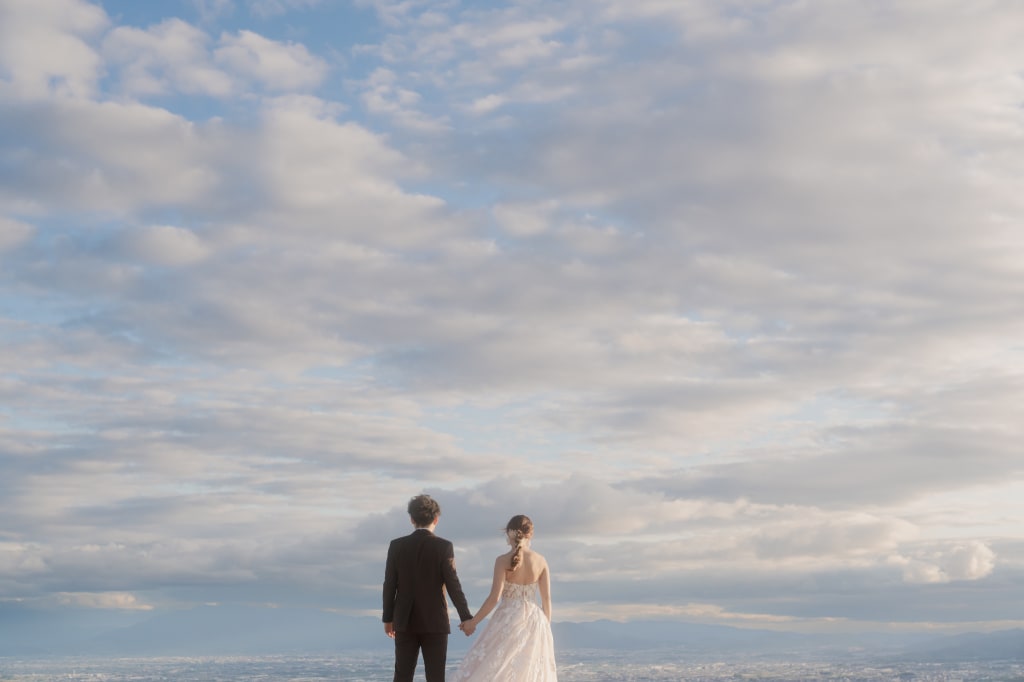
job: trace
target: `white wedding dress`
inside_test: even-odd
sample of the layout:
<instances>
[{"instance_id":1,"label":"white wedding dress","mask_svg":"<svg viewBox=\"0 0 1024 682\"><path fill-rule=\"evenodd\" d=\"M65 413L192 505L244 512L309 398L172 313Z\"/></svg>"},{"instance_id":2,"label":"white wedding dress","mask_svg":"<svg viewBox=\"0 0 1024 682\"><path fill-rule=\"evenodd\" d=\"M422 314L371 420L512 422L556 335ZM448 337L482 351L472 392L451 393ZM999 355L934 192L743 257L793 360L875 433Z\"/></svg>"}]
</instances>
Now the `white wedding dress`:
<instances>
[{"instance_id":1,"label":"white wedding dress","mask_svg":"<svg viewBox=\"0 0 1024 682\"><path fill-rule=\"evenodd\" d=\"M454 682L557 682L553 640L550 624L537 600L538 586L537 582L524 585L506 582L499 602L492 613L483 631L474 642L460 664L453 678Z\"/></svg>"}]
</instances>

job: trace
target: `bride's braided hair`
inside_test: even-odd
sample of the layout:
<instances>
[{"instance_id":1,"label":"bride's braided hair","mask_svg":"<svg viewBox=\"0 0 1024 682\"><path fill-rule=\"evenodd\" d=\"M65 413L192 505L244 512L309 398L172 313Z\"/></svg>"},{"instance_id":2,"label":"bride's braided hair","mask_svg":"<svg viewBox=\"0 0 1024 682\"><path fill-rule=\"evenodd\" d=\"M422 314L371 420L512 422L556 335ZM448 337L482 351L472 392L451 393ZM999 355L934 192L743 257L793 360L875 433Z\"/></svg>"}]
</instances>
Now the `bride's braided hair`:
<instances>
[{"instance_id":1,"label":"bride's braided hair","mask_svg":"<svg viewBox=\"0 0 1024 682\"><path fill-rule=\"evenodd\" d=\"M529 517L522 515L516 515L510 520L506 526L506 532L513 543L515 548L511 560L511 566L510 571L514 571L522 564L524 544L533 536L533 524Z\"/></svg>"}]
</instances>

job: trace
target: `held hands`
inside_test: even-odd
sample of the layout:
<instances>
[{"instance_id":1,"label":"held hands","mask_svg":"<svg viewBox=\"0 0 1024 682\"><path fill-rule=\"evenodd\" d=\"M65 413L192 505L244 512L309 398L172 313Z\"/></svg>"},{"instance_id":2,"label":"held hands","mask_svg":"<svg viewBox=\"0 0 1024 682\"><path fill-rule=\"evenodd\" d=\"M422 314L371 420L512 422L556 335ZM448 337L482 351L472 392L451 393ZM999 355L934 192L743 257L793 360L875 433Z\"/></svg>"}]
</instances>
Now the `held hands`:
<instances>
[{"instance_id":1,"label":"held hands","mask_svg":"<svg viewBox=\"0 0 1024 682\"><path fill-rule=\"evenodd\" d=\"M460 623L459 628L467 637L472 635L476 629L477 623L475 618L464 621Z\"/></svg>"}]
</instances>

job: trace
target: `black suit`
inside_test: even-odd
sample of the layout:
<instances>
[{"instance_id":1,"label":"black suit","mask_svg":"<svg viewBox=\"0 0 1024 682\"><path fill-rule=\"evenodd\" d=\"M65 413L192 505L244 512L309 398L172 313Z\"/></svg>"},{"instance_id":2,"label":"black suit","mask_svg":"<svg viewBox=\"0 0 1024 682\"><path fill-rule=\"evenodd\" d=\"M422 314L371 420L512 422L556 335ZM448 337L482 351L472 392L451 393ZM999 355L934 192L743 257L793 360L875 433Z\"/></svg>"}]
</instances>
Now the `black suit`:
<instances>
[{"instance_id":1,"label":"black suit","mask_svg":"<svg viewBox=\"0 0 1024 682\"><path fill-rule=\"evenodd\" d=\"M395 635L395 682L412 682L419 652L422 648L427 682L444 682L447 644L450 627L446 590L457 610L461 621L472 618L455 569L454 551L452 543L435 535L428 529L418 528L410 535L392 540L388 551L383 589L383 622L393 624Z\"/></svg>"}]
</instances>

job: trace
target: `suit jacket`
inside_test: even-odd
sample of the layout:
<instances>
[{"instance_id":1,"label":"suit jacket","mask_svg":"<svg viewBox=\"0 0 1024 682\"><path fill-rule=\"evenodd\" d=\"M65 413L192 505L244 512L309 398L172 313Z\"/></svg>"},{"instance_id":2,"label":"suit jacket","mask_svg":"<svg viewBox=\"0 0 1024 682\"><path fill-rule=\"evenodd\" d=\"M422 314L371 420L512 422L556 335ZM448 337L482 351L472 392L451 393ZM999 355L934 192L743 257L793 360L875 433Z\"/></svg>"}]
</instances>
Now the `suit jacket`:
<instances>
[{"instance_id":1,"label":"suit jacket","mask_svg":"<svg viewBox=\"0 0 1024 682\"><path fill-rule=\"evenodd\" d=\"M451 542L437 536L427 529L419 528L410 535L392 540L388 550L383 588L383 622L392 622L396 632L431 633L451 633L446 592L454 604L462 621L472 618L455 569L454 550Z\"/></svg>"}]
</instances>

